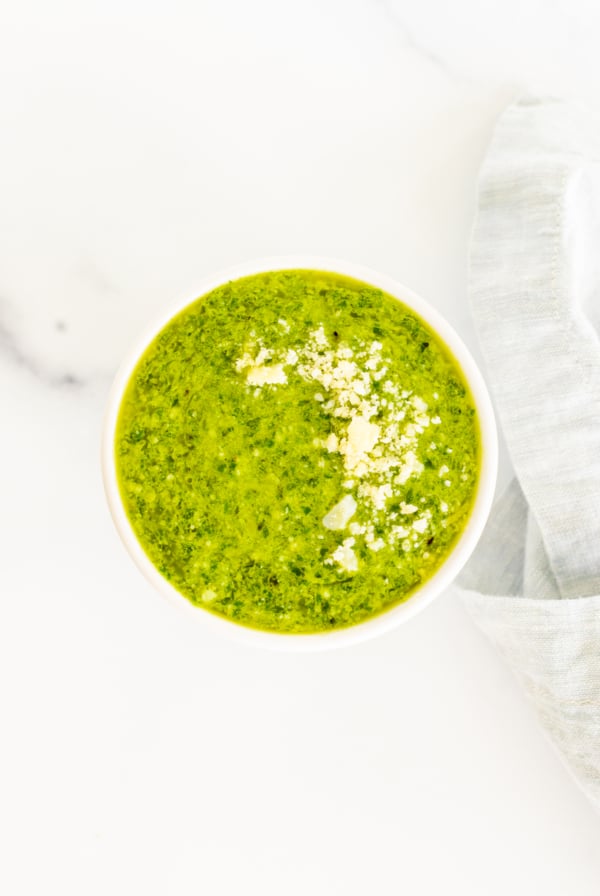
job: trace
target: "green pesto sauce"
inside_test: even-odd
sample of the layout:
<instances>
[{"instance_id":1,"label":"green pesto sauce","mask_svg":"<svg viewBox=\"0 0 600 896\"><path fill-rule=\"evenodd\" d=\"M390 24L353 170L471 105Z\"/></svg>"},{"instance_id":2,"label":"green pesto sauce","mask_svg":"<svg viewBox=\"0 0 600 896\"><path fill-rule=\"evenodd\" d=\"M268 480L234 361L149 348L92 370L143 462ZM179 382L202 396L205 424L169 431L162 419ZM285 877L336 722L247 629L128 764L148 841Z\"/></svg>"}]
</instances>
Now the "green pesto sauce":
<instances>
[{"instance_id":1,"label":"green pesto sauce","mask_svg":"<svg viewBox=\"0 0 600 896\"><path fill-rule=\"evenodd\" d=\"M456 362L438 337L409 308L374 287L333 273L293 270L249 276L229 283L190 304L166 325L142 356L128 384L119 413L115 447L120 490L131 524L148 557L168 581L194 604L245 626L283 633L321 632L357 624L404 600L440 566L469 518L479 473L479 430L472 399Z\"/></svg>"}]
</instances>

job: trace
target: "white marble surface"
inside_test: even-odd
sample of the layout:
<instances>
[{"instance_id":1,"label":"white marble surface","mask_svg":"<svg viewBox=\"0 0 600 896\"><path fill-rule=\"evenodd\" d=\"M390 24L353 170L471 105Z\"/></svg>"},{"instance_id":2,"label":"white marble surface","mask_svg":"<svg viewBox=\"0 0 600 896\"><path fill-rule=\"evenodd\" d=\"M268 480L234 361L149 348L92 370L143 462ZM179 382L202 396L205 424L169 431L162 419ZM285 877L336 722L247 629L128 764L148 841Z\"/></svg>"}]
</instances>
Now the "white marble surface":
<instances>
[{"instance_id":1,"label":"white marble surface","mask_svg":"<svg viewBox=\"0 0 600 896\"><path fill-rule=\"evenodd\" d=\"M0 14L0 401L2 428L0 479L1 589L0 890L8 896L124 894L339 896L414 894L596 896L600 887L600 824L544 739L513 680L450 593L406 627L374 642L331 654L299 657L246 649L193 627L149 588L125 555L107 515L99 474L99 430L107 388L123 351L148 319L210 271L260 255L310 252L346 258L389 272L431 299L477 352L465 297L466 246L474 208L476 174L495 116L521 87L573 92L600 106L599 11L594 0L505 0L498 2L423 0L245 0L41 2L5 5Z\"/></svg>"}]
</instances>

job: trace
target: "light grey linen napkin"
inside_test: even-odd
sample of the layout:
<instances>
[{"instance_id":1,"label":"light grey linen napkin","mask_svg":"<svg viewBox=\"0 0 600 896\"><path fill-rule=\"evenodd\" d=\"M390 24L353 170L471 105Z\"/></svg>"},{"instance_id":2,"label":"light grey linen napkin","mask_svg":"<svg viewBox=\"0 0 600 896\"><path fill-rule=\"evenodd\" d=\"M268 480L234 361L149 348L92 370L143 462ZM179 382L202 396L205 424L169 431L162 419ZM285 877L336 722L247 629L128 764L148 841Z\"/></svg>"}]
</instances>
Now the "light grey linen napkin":
<instances>
[{"instance_id":1,"label":"light grey linen napkin","mask_svg":"<svg viewBox=\"0 0 600 896\"><path fill-rule=\"evenodd\" d=\"M480 176L479 208L471 246L470 291L474 317L497 410L516 476L496 506L476 551L459 580L459 591L473 618L497 646L527 692L540 719L580 786L600 811L600 345L595 325L600 321L600 168L597 148L585 112L561 100L525 97L508 107L499 120Z\"/></svg>"}]
</instances>

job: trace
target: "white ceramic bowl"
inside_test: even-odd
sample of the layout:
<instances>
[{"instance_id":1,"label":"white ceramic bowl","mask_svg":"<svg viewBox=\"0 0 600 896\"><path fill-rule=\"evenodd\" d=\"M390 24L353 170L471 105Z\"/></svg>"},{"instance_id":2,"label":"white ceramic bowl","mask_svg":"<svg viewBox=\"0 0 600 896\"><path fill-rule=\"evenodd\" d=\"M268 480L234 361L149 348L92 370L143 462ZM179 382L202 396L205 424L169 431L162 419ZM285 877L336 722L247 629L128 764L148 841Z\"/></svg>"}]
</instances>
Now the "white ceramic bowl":
<instances>
[{"instance_id":1,"label":"white ceramic bowl","mask_svg":"<svg viewBox=\"0 0 600 896\"><path fill-rule=\"evenodd\" d=\"M237 266L200 281L193 297L177 302L146 330L126 357L117 374L110 393L104 422L102 452L102 466L105 489L111 513L118 532L132 558L150 583L173 604L188 614L190 619L252 644L291 651L314 651L350 645L388 631L419 613L450 585L473 551L487 519L493 498L497 468L497 434L491 402L481 373L460 338L438 312L412 291L389 277L351 263L318 257L292 256L267 258ZM142 549L125 512L117 482L114 447L117 418L124 391L141 355L160 330L187 305L228 281L256 273L285 269L310 269L340 273L377 287L400 300L421 317L451 350L471 390L476 407L480 428L482 462L474 505L466 527L440 568L404 602L393 607L381 614L349 628L314 634L281 634L258 631L240 625L195 606L177 591L158 571Z\"/></svg>"}]
</instances>

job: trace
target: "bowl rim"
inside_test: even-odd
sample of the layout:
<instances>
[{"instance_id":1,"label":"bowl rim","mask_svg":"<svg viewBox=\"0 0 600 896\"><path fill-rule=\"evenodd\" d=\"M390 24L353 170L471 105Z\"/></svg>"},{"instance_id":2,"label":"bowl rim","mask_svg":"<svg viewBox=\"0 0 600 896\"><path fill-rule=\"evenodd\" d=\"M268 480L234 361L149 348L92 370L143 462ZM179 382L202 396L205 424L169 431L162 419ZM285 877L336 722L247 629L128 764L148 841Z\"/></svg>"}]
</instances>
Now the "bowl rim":
<instances>
[{"instance_id":1,"label":"bowl rim","mask_svg":"<svg viewBox=\"0 0 600 896\"><path fill-rule=\"evenodd\" d=\"M102 431L101 460L103 483L112 519L125 548L146 579L172 604L213 629L248 644L292 652L316 652L355 644L385 633L418 614L444 592L457 576L476 546L489 514L494 496L498 462L498 441L494 411L484 379L470 352L454 329L437 310L412 290L393 278L364 266L334 258L308 255L283 255L255 259L200 278L195 296L182 298L169 304L142 332L125 355L112 383L107 400ZM468 522L451 551L433 576L416 589L406 601L353 626L320 633L290 634L256 630L219 616L191 603L162 576L145 553L127 517L118 486L114 445L116 425L124 391L141 356L158 333L186 307L224 283L250 275L288 269L320 271L345 275L381 289L413 310L440 338L457 362L470 389L478 415L481 445L481 468L475 499Z\"/></svg>"}]
</instances>

